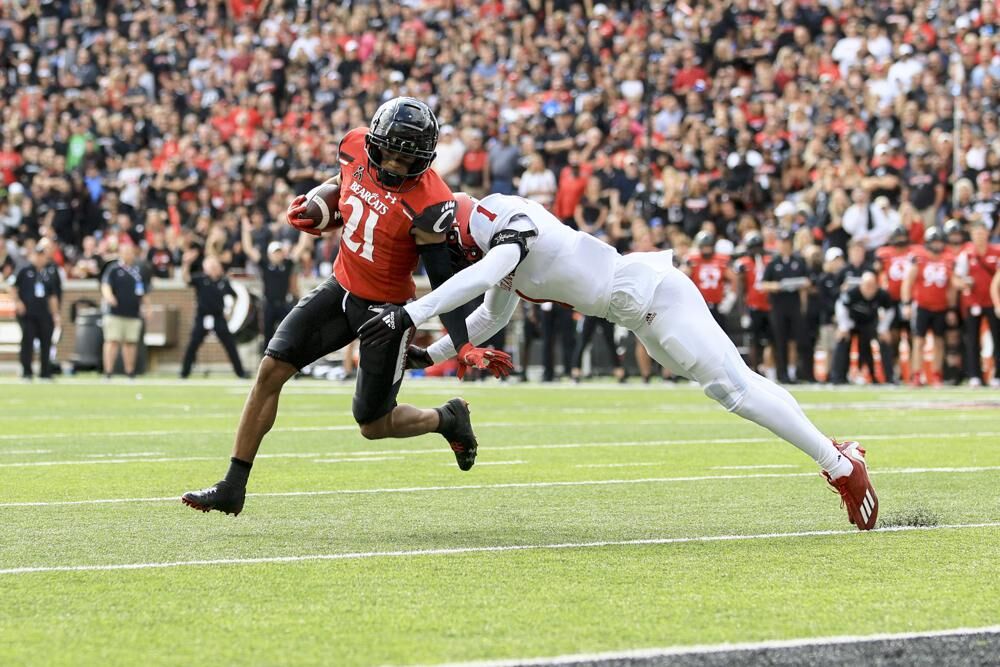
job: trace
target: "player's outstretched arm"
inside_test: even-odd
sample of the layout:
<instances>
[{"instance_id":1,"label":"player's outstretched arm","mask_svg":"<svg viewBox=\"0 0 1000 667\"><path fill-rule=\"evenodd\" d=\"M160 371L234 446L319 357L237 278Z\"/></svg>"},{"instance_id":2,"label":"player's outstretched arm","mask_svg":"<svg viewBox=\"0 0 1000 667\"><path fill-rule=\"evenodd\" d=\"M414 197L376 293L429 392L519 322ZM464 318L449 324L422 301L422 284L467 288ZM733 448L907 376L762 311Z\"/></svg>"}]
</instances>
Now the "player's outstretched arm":
<instances>
[{"instance_id":1,"label":"player's outstretched arm","mask_svg":"<svg viewBox=\"0 0 1000 667\"><path fill-rule=\"evenodd\" d=\"M479 345L493 337L498 331L508 324L513 315L520 298L512 292L494 287L486 293L485 301L471 313L466 321L471 342L475 345ZM438 363L455 356L457 351L449 335L445 335L434 342L426 350L431 363Z\"/></svg>"},{"instance_id":2,"label":"player's outstretched arm","mask_svg":"<svg viewBox=\"0 0 1000 667\"><path fill-rule=\"evenodd\" d=\"M511 244L504 244L491 249L482 260L457 273L431 292L415 301L403 306L416 326L437 315L449 312L482 294L498 283L516 268L521 259L521 252L518 246Z\"/></svg>"},{"instance_id":3,"label":"player's outstretched arm","mask_svg":"<svg viewBox=\"0 0 1000 667\"><path fill-rule=\"evenodd\" d=\"M512 271L520 260L520 250L516 246L504 245L493 249L479 262L452 276L422 298L405 306L388 306L378 315L365 322L358 331L359 338L368 345L378 346L389 342L398 330L420 325L435 315L440 315L456 347L461 351L469 345L469 336L465 319L455 309L484 293ZM447 320L443 314L450 315ZM457 323L455 315L459 315Z\"/></svg>"}]
</instances>

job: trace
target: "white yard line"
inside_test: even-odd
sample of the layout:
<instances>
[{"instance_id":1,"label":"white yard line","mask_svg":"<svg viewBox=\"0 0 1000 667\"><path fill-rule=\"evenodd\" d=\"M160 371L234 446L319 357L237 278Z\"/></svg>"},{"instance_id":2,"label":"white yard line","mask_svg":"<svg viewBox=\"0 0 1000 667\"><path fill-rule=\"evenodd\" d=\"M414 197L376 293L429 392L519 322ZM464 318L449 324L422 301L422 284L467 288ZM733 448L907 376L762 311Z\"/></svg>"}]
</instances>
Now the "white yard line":
<instances>
[{"instance_id":1,"label":"white yard line","mask_svg":"<svg viewBox=\"0 0 1000 667\"><path fill-rule=\"evenodd\" d=\"M819 477L817 472L797 473L768 473L671 477L652 477L648 478L504 483L411 487L390 487L380 488L248 493L247 497L294 497L356 495L400 494L476 490L601 486L719 481L784 478ZM64 501L33 501L0 503L0 508L106 504L177 501L179 496L99 499ZM995 471L1000 470L1000 466L983 466L979 467L903 468L872 470L878 476L899 474L904 475L942 473L947 474L962 474Z\"/></svg>"},{"instance_id":2,"label":"white yard line","mask_svg":"<svg viewBox=\"0 0 1000 667\"><path fill-rule=\"evenodd\" d=\"M852 644L882 641L905 640L1000 633L1000 625L973 628L959 628L929 631L817 637L786 640L771 640L756 642L678 646L591 653L569 654L549 657L506 659L438 664L437 667L537 667L573 664L583 662L620 661L702 654L783 649Z\"/></svg>"},{"instance_id":3,"label":"white yard line","mask_svg":"<svg viewBox=\"0 0 1000 667\"><path fill-rule=\"evenodd\" d=\"M477 466L494 466L527 464L529 462L522 460L511 460L507 461L480 461L475 464ZM450 462L442 465L452 467L456 464Z\"/></svg>"},{"instance_id":4,"label":"white yard line","mask_svg":"<svg viewBox=\"0 0 1000 667\"><path fill-rule=\"evenodd\" d=\"M709 469L716 470L746 470L769 469L775 469L798 468L802 466L790 464L772 464L768 465L756 465L734 466L713 466Z\"/></svg>"},{"instance_id":5,"label":"white yard line","mask_svg":"<svg viewBox=\"0 0 1000 667\"><path fill-rule=\"evenodd\" d=\"M165 455L165 452L132 452L128 453L112 454L107 453L97 454L86 454L85 456L89 458L130 458L153 457L161 457Z\"/></svg>"},{"instance_id":6,"label":"white yard line","mask_svg":"<svg viewBox=\"0 0 1000 667\"><path fill-rule=\"evenodd\" d=\"M395 460L404 460L404 457L377 457L359 458L339 458L317 459L312 460L315 463L356 463L375 462Z\"/></svg>"},{"instance_id":7,"label":"white yard line","mask_svg":"<svg viewBox=\"0 0 1000 667\"><path fill-rule=\"evenodd\" d=\"M634 546L739 541L842 535L864 535L856 530L824 530L744 535L721 535L648 539L595 541L591 542L487 546L413 550L383 551L245 558L236 558L157 562L24 567L0 569L0 575L12 575L51 572L105 571L151 569L195 566L288 563L315 561L352 560L373 558L456 555L474 553L564 549L581 549L617 546ZM990 523L953 524L930 527L900 527L881 529L869 532L876 533L925 531L985 528L1000 527L1000 521Z\"/></svg>"},{"instance_id":8,"label":"white yard line","mask_svg":"<svg viewBox=\"0 0 1000 667\"><path fill-rule=\"evenodd\" d=\"M616 463L594 464L577 464L573 467L580 468L613 468L636 467L658 466L667 465L666 461L662 462L638 462Z\"/></svg>"},{"instance_id":9,"label":"white yard line","mask_svg":"<svg viewBox=\"0 0 1000 667\"><path fill-rule=\"evenodd\" d=\"M727 444L764 444L781 442L775 437L670 439L664 440L585 442L542 444L504 445L488 446L489 451L536 450L575 449L609 447L648 447ZM859 435L852 438L862 441L929 440L937 438L977 438L1000 437L1000 431L982 431L978 432L880 434ZM363 451L330 451L317 454L278 453L274 454L261 454L257 457L300 458L331 456L345 457L352 456L384 456L406 454L441 454L441 447L420 449L402 449ZM212 457L185 457L154 459L136 459L132 461L118 460L126 454L108 454L119 458L102 461L79 461L75 460L57 461L22 462L0 464L0 467L21 467L63 465L77 465L83 463L139 463L208 460ZM317 430L331 430L337 427L300 427L292 430L304 431ZM193 432L163 432L175 435L182 436Z\"/></svg>"},{"instance_id":10,"label":"white yard line","mask_svg":"<svg viewBox=\"0 0 1000 667\"><path fill-rule=\"evenodd\" d=\"M214 429L169 430L86 431L43 433L0 434L0 442L9 441L81 438L155 437L172 436L183 437L199 435L232 435L233 428L218 428ZM868 435L849 435L853 439L901 439L947 437L1000 437L1000 431L964 431L960 432L874 434ZM627 422L616 420L582 422L576 425L581 428L596 426L666 426L691 425L691 422L680 422L669 419L655 420L631 420ZM270 434L357 431L357 424L338 424L336 425L276 427L271 430ZM505 428L534 429L551 428L566 429L565 424L552 422L508 421L478 422L474 426L484 428ZM778 438L705 439L688 441L698 443L769 442ZM718 425L724 427L739 426L739 422Z\"/></svg>"}]
</instances>

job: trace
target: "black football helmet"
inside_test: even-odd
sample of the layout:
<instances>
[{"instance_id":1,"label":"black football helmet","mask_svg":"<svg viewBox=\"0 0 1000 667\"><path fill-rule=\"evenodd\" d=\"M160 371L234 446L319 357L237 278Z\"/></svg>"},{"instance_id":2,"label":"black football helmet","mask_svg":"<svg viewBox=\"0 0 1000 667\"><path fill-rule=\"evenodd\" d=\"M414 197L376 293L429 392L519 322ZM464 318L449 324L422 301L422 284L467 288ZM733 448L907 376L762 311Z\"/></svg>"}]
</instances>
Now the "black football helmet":
<instances>
[{"instance_id":1,"label":"black football helmet","mask_svg":"<svg viewBox=\"0 0 1000 667\"><path fill-rule=\"evenodd\" d=\"M889 240L890 244L901 247L905 246L909 244L909 234L906 228L902 225L897 225L892 231Z\"/></svg>"},{"instance_id":2,"label":"black football helmet","mask_svg":"<svg viewBox=\"0 0 1000 667\"><path fill-rule=\"evenodd\" d=\"M713 254L716 241L715 237L711 232L705 231L701 231L694 237L694 245L701 250L703 256L709 256Z\"/></svg>"},{"instance_id":3,"label":"black football helmet","mask_svg":"<svg viewBox=\"0 0 1000 667\"><path fill-rule=\"evenodd\" d=\"M948 243L965 243L965 232L960 220L952 218L946 221L944 225L944 233ZM952 240L955 236L960 237L960 241L954 241Z\"/></svg>"},{"instance_id":4,"label":"black football helmet","mask_svg":"<svg viewBox=\"0 0 1000 667\"><path fill-rule=\"evenodd\" d=\"M946 240L945 234L939 227L931 226L925 230L924 237L924 243L926 247L936 243L940 244L937 248L941 248L944 244Z\"/></svg>"},{"instance_id":5,"label":"black football helmet","mask_svg":"<svg viewBox=\"0 0 1000 667\"><path fill-rule=\"evenodd\" d=\"M398 97L382 104L373 116L365 142L368 158L380 185L391 191L400 191L409 183L409 189L416 185L416 179L428 170L435 157L439 131L438 123L431 109L422 101L409 97ZM406 174L395 173L383 167L383 151L390 151L414 158Z\"/></svg>"},{"instance_id":6,"label":"black football helmet","mask_svg":"<svg viewBox=\"0 0 1000 667\"><path fill-rule=\"evenodd\" d=\"M747 252L751 254L759 254L763 252L764 244L762 235L756 231L750 231L745 234L743 241Z\"/></svg>"}]
</instances>

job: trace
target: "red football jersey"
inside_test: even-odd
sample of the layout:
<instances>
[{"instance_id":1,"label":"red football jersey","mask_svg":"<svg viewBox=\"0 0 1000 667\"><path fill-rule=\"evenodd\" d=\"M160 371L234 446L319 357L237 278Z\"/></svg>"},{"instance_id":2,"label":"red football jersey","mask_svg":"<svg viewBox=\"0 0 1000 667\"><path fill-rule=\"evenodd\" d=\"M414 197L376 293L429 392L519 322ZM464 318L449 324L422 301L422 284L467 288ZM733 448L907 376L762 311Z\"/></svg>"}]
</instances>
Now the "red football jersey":
<instances>
[{"instance_id":1,"label":"red football jersey","mask_svg":"<svg viewBox=\"0 0 1000 667\"><path fill-rule=\"evenodd\" d=\"M902 247L887 245L877 249L876 256L882 266L881 278L883 286L894 301L899 301L901 297L901 286L912 263L912 246Z\"/></svg>"},{"instance_id":2,"label":"red football jersey","mask_svg":"<svg viewBox=\"0 0 1000 667\"><path fill-rule=\"evenodd\" d=\"M954 260L944 253L935 256L926 251L914 252L912 262L917 266L917 274L913 288L912 299L919 307L936 312L948 310L948 301L947 296L954 268Z\"/></svg>"},{"instance_id":3,"label":"red football jersey","mask_svg":"<svg viewBox=\"0 0 1000 667\"><path fill-rule=\"evenodd\" d=\"M726 271L730 259L727 255L714 254L708 258L704 258L701 253L696 250L689 254L686 261L691 270L691 278L708 304L718 305L724 299Z\"/></svg>"},{"instance_id":4,"label":"red football jersey","mask_svg":"<svg viewBox=\"0 0 1000 667\"><path fill-rule=\"evenodd\" d=\"M770 255L761 255L758 259L748 256L741 257L737 264L737 270L744 274L745 298L746 304L752 309L760 311L769 311L771 307L767 294L761 291L758 286L762 279L764 269L771 259Z\"/></svg>"},{"instance_id":5,"label":"red football jersey","mask_svg":"<svg viewBox=\"0 0 1000 667\"><path fill-rule=\"evenodd\" d=\"M415 297L415 287L412 276L418 261L417 245L412 235L413 226L428 232L443 232L450 228L454 218L455 200L451 190L433 170L425 171L413 189L401 193L389 191L378 183L370 166L364 143L368 128L359 128L349 131L341 141L338 155L342 173L339 209L344 220L340 248L334 266L334 274L341 285L350 292L369 301L403 303Z\"/></svg>"},{"instance_id":6,"label":"red football jersey","mask_svg":"<svg viewBox=\"0 0 1000 667\"><path fill-rule=\"evenodd\" d=\"M990 292L990 285L994 275L1000 265L1000 244L989 244L984 254L977 254L974 244L968 243L960 255L959 261L965 265L968 277L972 279L973 283L972 287L963 291L961 299L963 308L967 309L974 305L984 308L992 308L992 302Z\"/></svg>"}]
</instances>

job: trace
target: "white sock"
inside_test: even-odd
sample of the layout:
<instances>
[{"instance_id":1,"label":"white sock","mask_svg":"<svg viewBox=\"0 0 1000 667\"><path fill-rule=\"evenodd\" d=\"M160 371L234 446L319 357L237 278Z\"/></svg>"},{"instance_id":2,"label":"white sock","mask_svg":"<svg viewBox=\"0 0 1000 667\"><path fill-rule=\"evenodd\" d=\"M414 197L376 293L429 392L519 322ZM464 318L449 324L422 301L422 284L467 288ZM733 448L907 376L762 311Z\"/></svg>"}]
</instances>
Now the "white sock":
<instances>
[{"instance_id":1,"label":"white sock","mask_svg":"<svg viewBox=\"0 0 1000 667\"><path fill-rule=\"evenodd\" d=\"M847 457L842 454L838 454L838 459L835 465L831 468L825 470L833 480L848 476L853 472L854 467L852 463Z\"/></svg>"},{"instance_id":2,"label":"white sock","mask_svg":"<svg viewBox=\"0 0 1000 667\"><path fill-rule=\"evenodd\" d=\"M743 402L734 412L766 428L776 435L799 448L811 457L834 478L850 474L854 466L841 455L828 437L822 434L806 416L797 402L785 389L748 370L745 376L748 386Z\"/></svg>"}]
</instances>

